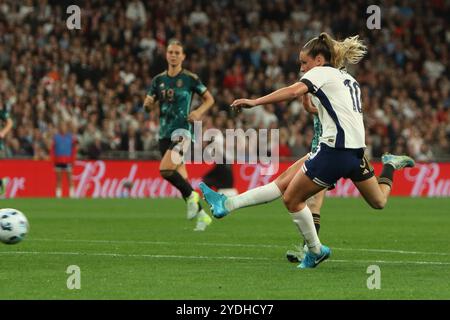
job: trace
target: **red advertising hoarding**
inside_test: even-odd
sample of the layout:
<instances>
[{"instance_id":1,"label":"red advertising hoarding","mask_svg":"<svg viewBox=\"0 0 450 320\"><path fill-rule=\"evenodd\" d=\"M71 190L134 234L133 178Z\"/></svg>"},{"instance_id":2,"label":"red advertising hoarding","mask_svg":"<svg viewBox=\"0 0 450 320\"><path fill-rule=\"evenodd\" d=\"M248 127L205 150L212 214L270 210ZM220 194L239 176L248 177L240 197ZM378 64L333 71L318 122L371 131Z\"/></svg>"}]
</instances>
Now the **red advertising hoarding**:
<instances>
[{"instance_id":1,"label":"red advertising hoarding","mask_svg":"<svg viewBox=\"0 0 450 320\"><path fill-rule=\"evenodd\" d=\"M73 173L75 184L75 196L80 197L103 198L122 197L126 196L139 198L174 197L179 196L179 192L159 176L159 163L155 161L77 161ZM6 197L10 198L21 197L53 197L55 193L56 177L51 163L47 161L19 160L1 160L0 165L0 176L7 179ZM450 196L450 163L422 163L413 168L395 172L394 187L391 195L404 196L421 196L425 197L442 196L446 197ZM233 172L235 183L235 188L240 192L268 183L289 166L292 163L280 163L278 172L271 176L261 175L262 167L257 165L233 164ZM360 195L350 180L341 179L334 190L328 192L328 196L354 197ZM213 166L204 164L187 165L192 185L196 188L204 175ZM132 186L130 190L124 189L124 181L132 181ZM374 163L376 173L380 172L382 164Z\"/></svg>"}]
</instances>

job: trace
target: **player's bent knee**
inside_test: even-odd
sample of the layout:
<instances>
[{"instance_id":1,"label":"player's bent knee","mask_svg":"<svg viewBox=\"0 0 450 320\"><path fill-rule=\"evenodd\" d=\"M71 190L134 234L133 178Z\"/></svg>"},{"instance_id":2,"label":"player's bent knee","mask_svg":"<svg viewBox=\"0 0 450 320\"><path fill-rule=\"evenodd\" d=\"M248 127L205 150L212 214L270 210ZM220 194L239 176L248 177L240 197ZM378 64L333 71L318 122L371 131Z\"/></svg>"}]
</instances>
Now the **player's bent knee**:
<instances>
[{"instance_id":1,"label":"player's bent knee","mask_svg":"<svg viewBox=\"0 0 450 320\"><path fill-rule=\"evenodd\" d=\"M284 194L283 197L283 201L285 206L290 213L291 211L291 213L300 211L304 206L303 203L300 202L292 196Z\"/></svg>"},{"instance_id":2,"label":"player's bent knee","mask_svg":"<svg viewBox=\"0 0 450 320\"><path fill-rule=\"evenodd\" d=\"M278 178L274 180L274 182L277 186L282 194L286 191L288 184L289 183L287 183L282 179L278 179L281 177L278 177Z\"/></svg>"},{"instance_id":3,"label":"player's bent knee","mask_svg":"<svg viewBox=\"0 0 450 320\"><path fill-rule=\"evenodd\" d=\"M376 200L371 202L370 204L372 208L379 210L383 209L385 206L387 201L385 200L387 199L376 199Z\"/></svg>"}]
</instances>

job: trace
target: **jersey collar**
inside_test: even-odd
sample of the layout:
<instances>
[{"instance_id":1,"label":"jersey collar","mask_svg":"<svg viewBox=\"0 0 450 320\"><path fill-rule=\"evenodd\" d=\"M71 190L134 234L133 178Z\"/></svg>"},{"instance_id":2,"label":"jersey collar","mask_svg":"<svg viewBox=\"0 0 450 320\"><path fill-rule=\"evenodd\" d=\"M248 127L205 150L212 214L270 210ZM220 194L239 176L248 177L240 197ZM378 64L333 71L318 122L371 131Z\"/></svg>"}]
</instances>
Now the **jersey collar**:
<instances>
[{"instance_id":1,"label":"jersey collar","mask_svg":"<svg viewBox=\"0 0 450 320\"><path fill-rule=\"evenodd\" d=\"M181 73L182 75L182 73L184 69L182 68L179 73L178 72L175 76L171 76L168 74L168 70L167 72L167 76L170 78L175 78L179 76Z\"/></svg>"}]
</instances>

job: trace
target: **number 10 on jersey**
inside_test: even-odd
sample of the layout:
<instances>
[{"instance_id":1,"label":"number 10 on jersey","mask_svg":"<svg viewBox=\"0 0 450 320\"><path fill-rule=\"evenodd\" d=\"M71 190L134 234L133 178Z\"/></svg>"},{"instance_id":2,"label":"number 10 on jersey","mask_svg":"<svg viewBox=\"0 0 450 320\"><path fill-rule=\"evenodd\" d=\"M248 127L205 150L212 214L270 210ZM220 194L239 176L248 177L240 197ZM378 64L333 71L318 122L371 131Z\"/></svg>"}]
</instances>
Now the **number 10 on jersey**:
<instances>
[{"instance_id":1,"label":"number 10 on jersey","mask_svg":"<svg viewBox=\"0 0 450 320\"><path fill-rule=\"evenodd\" d=\"M350 92L350 95L352 99L353 106L353 110L356 112L362 113L361 100L361 92L359 84L356 81L352 83L352 81L348 79L344 80L344 85L348 87Z\"/></svg>"}]
</instances>

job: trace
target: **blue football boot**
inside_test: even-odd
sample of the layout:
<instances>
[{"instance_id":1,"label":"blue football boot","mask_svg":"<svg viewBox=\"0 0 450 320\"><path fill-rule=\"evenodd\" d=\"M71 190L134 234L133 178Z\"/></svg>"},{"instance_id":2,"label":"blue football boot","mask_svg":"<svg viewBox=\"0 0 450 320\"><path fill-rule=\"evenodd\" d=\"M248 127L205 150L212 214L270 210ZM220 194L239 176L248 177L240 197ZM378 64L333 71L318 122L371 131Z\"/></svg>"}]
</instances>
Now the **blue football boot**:
<instances>
[{"instance_id":1,"label":"blue football boot","mask_svg":"<svg viewBox=\"0 0 450 320\"><path fill-rule=\"evenodd\" d=\"M225 202L228 198L224 195L216 192L207 186L205 183L201 182L199 185L200 189L202 192L204 196L205 201L210 205L211 211L214 217L217 218L221 218L225 216L230 213L229 212L225 206Z\"/></svg>"},{"instance_id":2,"label":"blue football boot","mask_svg":"<svg viewBox=\"0 0 450 320\"><path fill-rule=\"evenodd\" d=\"M324 245L321 246L320 254L314 254L312 251L308 250L305 255L302 261L298 266L298 268L303 269L310 268L314 268L319 264L330 257L331 253L331 252L330 248Z\"/></svg>"},{"instance_id":3,"label":"blue football boot","mask_svg":"<svg viewBox=\"0 0 450 320\"><path fill-rule=\"evenodd\" d=\"M413 159L409 157L404 155L400 156L387 153L385 153L382 157L382 163L384 164L388 164L392 165L395 170L398 170L407 167L414 167L415 163Z\"/></svg>"}]
</instances>

